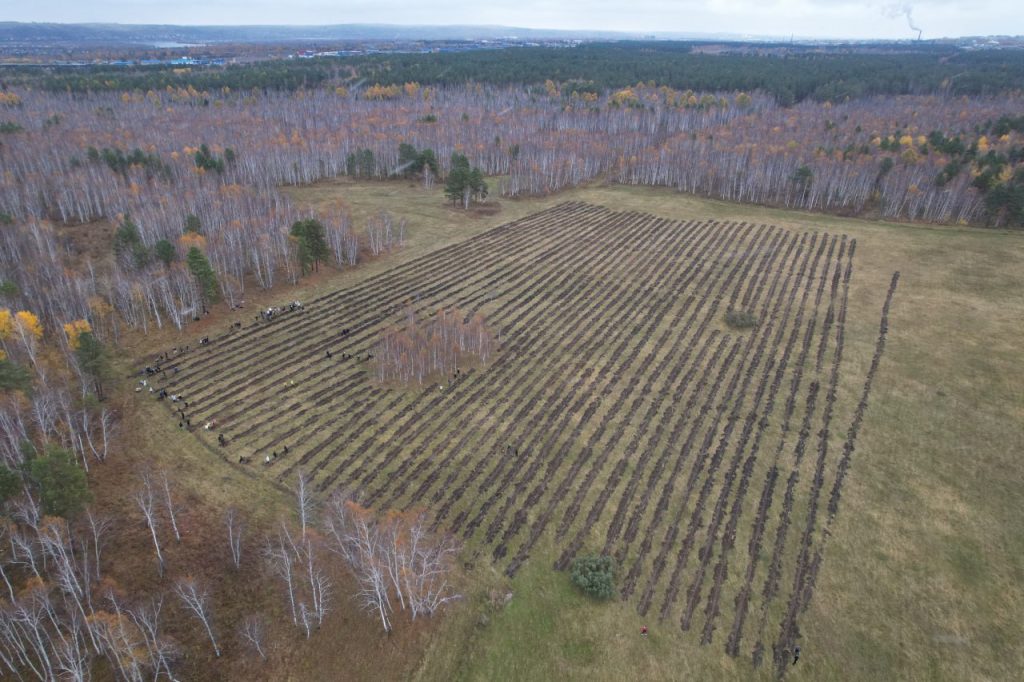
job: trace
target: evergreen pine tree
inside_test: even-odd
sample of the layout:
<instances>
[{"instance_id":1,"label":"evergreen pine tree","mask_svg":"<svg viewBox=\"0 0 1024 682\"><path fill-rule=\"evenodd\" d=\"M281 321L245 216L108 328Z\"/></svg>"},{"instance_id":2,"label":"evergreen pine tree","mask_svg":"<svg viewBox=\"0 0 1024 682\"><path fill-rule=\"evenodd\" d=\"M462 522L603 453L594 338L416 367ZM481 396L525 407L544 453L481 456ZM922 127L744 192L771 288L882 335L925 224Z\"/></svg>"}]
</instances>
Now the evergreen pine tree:
<instances>
[{"instance_id":1,"label":"evergreen pine tree","mask_svg":"<svg viewBox=\"0 0 1024 682\"><path fill-rule=\"evenodd\" d=\"M103 384L112 375L109 354L104 345L90 332L82 332L78 337L78 345L74 352L76 360L83 373L93 381L98 400L104 400L103 389Z\"/></svg>"},{"instance_id":2,"label":"evergreen pine tree","mask_svg":"<svg viewBox=\"0 0 1024 682\"><path fill-rule=\"evenodd\" d=\"M216 275L205 256L199 248L192 246L188 253L186 259L189 269L198 282L204 302L213 303L219 301L219 293Z\"/></svg>"}]
</instances>

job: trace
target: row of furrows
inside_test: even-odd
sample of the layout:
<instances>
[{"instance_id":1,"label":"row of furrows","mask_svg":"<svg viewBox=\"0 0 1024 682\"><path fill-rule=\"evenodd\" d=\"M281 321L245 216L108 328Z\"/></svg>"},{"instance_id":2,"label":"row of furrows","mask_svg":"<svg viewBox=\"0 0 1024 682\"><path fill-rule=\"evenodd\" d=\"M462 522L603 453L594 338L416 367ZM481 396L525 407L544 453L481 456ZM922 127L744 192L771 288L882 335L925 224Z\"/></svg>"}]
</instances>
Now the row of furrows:
<instances>
[{"instance_id":1,"label":"row of furrows","mask_svg":"<svg viewBox=\"0 0 1024 682\"><path fill-rule=\"evenodd\" d=\"M278 479L302 472L313 477L318 492L347 487L372 507L433 505L436 525L470 540L480 531L496 562L511 556L504 572L513 577L561 510L555 541L576 529L554 565L563 570L602 523L604 551L626 564L638 535L643 536L619 592L629 599L645 577L636 609L645 615L661 589L660 617L670 615L684 586L682 579L694 549L698 560L687 585L679 626L690 630L699 604L704 601L703 644L712 642L747 496L784 386L788 388L778 435L750 523L746 569L740 574L726 652L737 656L760 563L767 563L754 663L763 659L763 630L783 577L784 556L796 551L792 587L773 651L778 671L799 636L798 619L810 600L884 342L897 272L886 298L875 356L839 462L830 465L829 444L840 376L855 243L820 234L796 236L761 225L690 224L575 204L563 204L390 270L350 290L334 292L306 305L305 310L216 339L206 350L183 355L167 387L190 400L191 416L221 420L232 441L260 452L299 440ZM339 340L353 353L367 352L378 330L411 294L415 316L454 304L469 315L486 310L506 337L494 362L418 391L400 391L370 383L364 364L317 362ZM798 407L803 407L771 553L761 560L780 469ZM755 312L761 323L745 337L737 340L710 328L722 306ZM795 550L787 550L794 509L805 501L798 489L806 489L806 516ZM837 467L825 521L817 519L828 467ZM798 484L812 437L818 442L810 485ZM805 371L820 375L834 337L827 382L815 377L803 390ZM662 534L660 549L651 560L657 534ZM661 486L653 513L647 505ZM818 315L830 282L826 311Z\"/></svg>"},{"instance_id":2,"label":"row of furrows","mask_svg":"<svg viewBox=\"0 0 1024 682\"><path fill-rule=\"evenodd\" d=\"M525 523L529 512L546 491L548 482L552 479L555 471L552 467L527 498L503 536L502 541L494 550L495 559L503 558L507 552L507 544ZM635 399L625 418L621 418L621 407L643 379L649 377L647 369L655 358L655 354L646 354L639 369L633 374L629 385L621 391L616 401L604 414L620 418L620 426L632 421L632 416L646 397L646 390ZM683 307L678 310L673 323L667 326L655 346L660 349L667 342L670 335L675 331L677 340L670 351L664 355L658 370L649 376L654 378L661 376L667 363L678 353L689 324L679 334L674 329L687 309ZM552 461L560 464L561 458L565 456L571 444L577 441L583 429L599 406L602 396L594 397L584 411L575 428ZM649 313L647 330L640 329L639 337L645 339L661 325L671 306L673 294L663 298L658 309ZM627 354L624 350L615 350L613 356L627 355L628 360L617 375L627 374L637 356L636 352ZM583 396L577 405L563 414L563 423L583 408ZM552 438L563 430L561 426L553 430ZM591 442L584 447L592 450L595 443ZM675 258L671 253L667 255L669 262ZM658 401L653 401L651 406L656 406Z\"/></svg>"},{"instance_id":3,"label":"row of furrows","mask_svg":"<svg viewBox=\"0 0 1024 682\"><path fill-rule=\"evenodd\" d=\"M836 240L822 240L812 266L812 278L827 244L828 250L824 272L820 279L810 313L810 318L804 333L799 355L795 363L788 397L786 401L779 437L765 481L766 490L762 491L757 514L753 523L752 536L748 546L748 566L745 572L745 583L737 599L737 610L729 641L725 647L735 655L738 651L740 633L748 605L752 582L760 556L761 540L767 526L767 517L778 476L778 462L786 446L792 420L797 408L805 364L810 353L817 324L818 312L823 295ZM805 421L799 432L794 454L798 463L801 459L810 430L810 420L815 407L818 390L817 381L809 386L806 400ZM769 601L777 583L781 569L781 550L785 537L785 529L781 527L776 536L776 542L763 594ZM784 509L792 509L795 478L789 484L783 504ZM760 628L762 632L768 612L766 601L762 610ZM804 291L801 310L806 306L809 289ZM759 644L755 649L755 661L760 648Z\"/></svg>"},{"instance_id":4,"label":"row of furrows","mask_svg":"<svg viewBox=\"0 0 1024 682\"><path fill-rule=\"evenodd\" d=\"M628 466L630 453L624 451L612 471L609 480L597 496L582 525L556 562L556 567L563 570L567 567L588 537L593 526L602 515L609 499L617 487L622 476ZM725 279L713 299L712 305L708 306L707 299L713 291L712 286L706 290L698 308L712 307L712 311L723 298L728 295L737 275L744 265L748 266L744 271L748 273L751 260L736 259L734 266L730 269ZM772 231L766 231L763 226L758 231L753 240L755 248L763 244ZM621 427L614 435L613 441L617 444L622 435Z\"/></svg>"},{"instance_id":5,"label":"row of furrows","mask_svg":"<svg viewBox=\"0 0 1024 682\"><path fill-rule=\"evenodd\" d=\"M605 220L600 220L595 222L595 230L591 231L597 231L599 237L602 237L601 233L598 229L609 224L608 221L613 219L613 215ZM394 404L402 400L403 396L402 392L389 392L393 398L392 404L388 408L393 408ZM600 253L601 244L598 241L590 247L590 253ZM552 266L553 270L560 271L564 269L563 265L556 262ZM512 305L515 299L509 301L499 309L497 314L500 315L506 305ZM588 240L591 232L586 235L579 236L576 241L583 241ZM322 446L333 440L333 437L328 437L321 442ZM332 400L339 401L339 403L344 396L342 395L335 396L332 396ZM305 458L301 461L303 466L309 462L308 458ZM381 410L378 414L387 414L387 410ZM543 260L539 259L538 262L547 262L548 258ZM361 387L357 384L353 389L357 390ZM293 464L286 473L291 473ZM339 433L337 429L333 435L337 435ZM425 396L430 391L424 391ZM512 321L512 324L516 324L517 321ZM326 412L331 413L330 408ZM292 415L286 416L290 419ZM518 282L518 278L516 278L515 282ZM462 301L457 301L458 303L462 303Z\"/></svg>"},{"instance_id":6,"label":"row of furrows","mask_svg":"<svg viewBox=\"0 0 1024 682\"><path fill-rule=\"evenodd\" d=\"M502 389L516 389L515 382L502 382L500 375L506 372L516 375L516 367L512 364L512 356L534 351L539 355L543 355L533 347L542 342L550 331L545 324L538 333L535 323L548 313L548 307L556 309L563 307L568 310L575 309L572 303L582 297L586 300L597 293L594 289L587 290L586 282L580 280L578 265L574 271L568 266L553 274L569 286L564 295L545 298L546 306L535 305L534 299L541 287L532 289L523 299L517 311L520 316L529 315L521 325L514 325L515 329L523 328L523 333L514 332L502 364L496 373L493 367L487 372L488 376L478 378L476 386L469 383L456 382L456 390L446 395L439 393L434 400L446 403L442 413L429 409L421 410L410 416L408 424L392 419L395 431L401 431L406 437L396 441L394 447L382 459L389 460L398 455L405 445L403 441L421 433L424 428L432 428L431 437L447 431L447 414L452 413L465 415L463 401L470 401L470 389L485 390L496 384L502 385ZM591 262L599 268L604 260L615 257L617 250L603 247L596 250L604 255ZM358 468L349 475L349 482L353 481L363 472ZM473 409L485 405L488 401L472 401ZM630 237L626 235L616 246L622 249ZM415 434L408 429L417 424L420 431ZM323 485L330 485L335 477L324 480ZM660 224L652 223L649 229L657 230ZM372 443L374 439L369 437L364 443ZM363 488L369 483L369 479L363 482Z\"/></svg>"},{"instance_id":7,"label":"row of furrows","mask_svg":"<svg viewBox=\"0 0 1024 682\"><path fill-rule=\"evenodd\" d=\"M731 392L732 406L727 415L723 411L718 414L725 417L725 424L718 437L718 445L708 456L708 449L712 442L707 438L694 463L684 494L684 506L701 475L705 474L704 483L697 494L686 532L677 555L675 568L672 572L660 612L663 619L674 604L681 586L680 580L703 523L705 508L715 483L717 471L728 449L748 392L754 384L758 369L768 353L766 367L771 370L778 347L769 347L779 308L785 299L785 293L794 276L791 269L782 285L782 293L777 296L769 295L768 301L773 303L771 313L763 316L768 322L753 335L744 351L745 357L753 353L745 367L739 392ZM695 581L690 586L680 623L683 629L688 630L693 607L699 594L694 585L699 584L706 557L701 550ZM769 372L765 370L755 388L753 399L755 409L763 396ZM778 286L778 277L782 272L780 268L772 288L774 292ZM718 519L712 518L712 525ZM710 528L707 535L713 535Z\"/></svg>"},{"instance_id":8,"label":"row of furrows","mask_svg":"<svg viewBox=\"0 0 1024 682\"><path fill-rule=\"evenodd\" d=\"M558 218L564 210L557 215L519 225L515 230L495 228L500 241L475 245L473 249L458 250L447 259L422 258L412 262L427 271L410 273L408 282L394 283L386 273L371 280L344 300L345 305L310 304L300 313L288 313L284 319L258 325L264 332L255 338L239 338L240 346L233 353L212 344L200 354L216 360L201 370L188 366L166 385L169 391L185 395L190 401L201 404L226 383L230 389L216 393L216 403L204 406L203 418L215 418L228 424L239 413L227 411L233 406L228 399L244 393L258 395L272 387L289 386L286 382L307 379L300 372L313 373L316 359L333 367L326 357L326 351L342 340L355 355L364 350L357 344L372 345L375 331L403 301L416 293L420 309L429 309L432 295L452 295L451 285L458 284L456 291L473 289L481 277L494 276L490 269L514 259L531 259L542 253L554 258L573 238L562 231L554 243L527 238L537 233L543 235L550 227L547 220ZM317 342L287 354L283 362L277 358L297 344L316 338ZM310 332L328 329L326 338L316 337ZM300 318L293 324L288 321L290 317ZM281 372L282 365L291 371Z\"/></svg>"},{"instance_id":9,"label":"row of furrows","mask_svg":"<svg viewBox=\"0 0 1024 682\"><path fill-rule=\"evenodd\" d=\"M543 494L543 488L535 488L535 490L527 499L529 505L535 502L539 499L540 494ZM447 508L443 506L441 514L445 513ZM498 518L500 524L500 519L504 517L499 513ZM457 496L458 494L459 488L457 488ZM458 519L456 524L458 526ZM612 411L609 411L609 415ZM498 525L494 526L498 528Z\"/></svg>"},{"instance_id":10,"label":"row of furrows","mask_svg":"<svg viewBox=\"0 0 1024 682\"><path fill-rule=\"evenodd\" d=\"M723 383L727 381L727 367L723 367L712 386L706 401L699 409L681 449L680 459L662 490L662 497L656 510L655 522L649 525L640 551L627 575L622 591L624 596L629 596L636 587L648 554L653 546L654 535L670 505L668 497L676 491L675 481L682 472L683 461L691 451L714 405L714 399ZM661 576L668 564L669 553L674 547L682 524L680 519L676 519L667 529L658 552L653 561L652 566L638 604L638 610L645 614L652 604L654 593ZM697 452L696 458L705 457L728 406L727 400L723 400L717 407L712 421ZM679 505L678 515L683 514L686 504L703 465L703 460L695 460L692 465ZM741 363L733 370L726 396L733 397L751 344L759 336L755 334L748 340ZM738 347L732 351L733 356L739 351Z\"/></svg>"},{"instance_id":11,"label":"row of furrows","mask_svg":"<svg viewBox=\"0 0 1024 682\"><path fill-rule=\"evenodd\" d=\"M764 654L763 633L770 607L778 593L782 575L782 563L796 499L795 491L800 479L800 471L812 433L812 427L822 389L821 378L817 377L810 384L805 413L793 452L793 460L779 517L774 544L762 593L762 611L757 640L753 652L754 663L759 666ZM819 456L815 465L816 471L809 493L809 507L816 505L816 491L820 486L820 471L824 464L823 443L827 443L827 431L835 401L835 385L831 383L825 387L825 400L821 417L823 428L818 432L819 442ZM819 341L819 355L823 352L820 348L829 342L828 331L835 323L836 296L845 246L845 240L840 247L833 276L828 306L824 317L822 335ZM832 379L838 381L838 368L842 358L842 341L843 327L839 325L836 334L836 346L833 352L833 364ZM802 359L810 356L810 339L806 339L801 352ZM848 269L852 267L852 251Z\"/></svg>"},{"instance_id":12,"label":"row of furrows","mask_svg":"<svg viewBox=\"0 0 1024 682\"><path fill-rule=\"evenodd\" d=\"M843 291L837 313L833 313L835 305L830 301L829 311L834 314L825 316L834 320L836 338L832 364L818 439L818 450L804 527L799 543L799 552L793 576L793 586L784 617L780 625L779 635L773 647L774 658L777 672L782 673L789 665L788 656L795 641L799 636L797 620L802 604L806 603L805 592L809 581L813 545L816 528L820 497L825 480L824 474L828 457L831 423L834 415L845 342L845 325L848 305L849 283L852 271L852 257L843 275ZM838 275L833 279L832 301L835 300L839 279Z\"/></svg>"},{"instance_id":13,"label":"row of furrows","mask_svg":"<svg viewBox=\"0 0 1024 682\"><path fill-rule=\"evenodd\" d=\"M774 487L778 474L777 463L797 400L801 383L800 376L803 363L810 348L816 321L816 304L808 321L807 331L804 335L804 345L798 359L786 402L779 441L760 496L748 546L750 560L744 573L742 585L735 598L734 619L726 645L726 652L733 656L737 655L746 614L766 520L773 497ZM740 492L734 503L722 542L719 562L715 570L714 582L705 611L706 619L702 641L710 643L714 619L719 613L719 603L724 582L728 556L734 544L741 511L740 506L753 470L753 462L768 425L764 419L759 424L751 454L744 466ZM800 334L811 287L804 287L797 314L772 385L767 414L773 409L775 397L781 386L786 368ZM816 270L818 258L812 264L812 273ZM823 275L819 292L826 280Z\"/></svg>"},{"instance_id":14,"label":"row of furrows","mask_svg":"<svg viewBox=\"0 0 1024 682\"><path fill-rule=\"evenodd\" d=\"M899 272L894 272L883 307L878 337L870 366L865 379L863 392L854 413L843 448L843 454L838 466L830 498L827 517L821 540L807 568L803 588L798 595L800 602L794 606L794 611L805 612L809 605L827 544L832 536L831 527L838 512L838 504L842 486L855 445L856 438L863 421L867 406L871 387L877 373L886 343L889 311L899 278ZM792 646L799 631L794 622L789 631L790 639L777 645L780 648Z\"/></svg>"},{"instance_id":15,"label":"row of furrows","mask_svg":"<svg viewBox=\"0 0 1024 682\"><path fill-rule=\"evenodd\" d=\"M794 325L787 344L783 345L782 341L790 318L793 314L798 286L790 288L788 299L775 335L772 340L773 356L765 366L761 380L746 418L712 513L704 544L698 553L699 561L695 574L687 590L687 603L681 619L681 626L685 631L691 627L693 615L700 598L703 581L710 562L733 487L740 475L729 521L726 527L705 610L705 622L702 638L702 644L710 643L719 607L718 601L727 571L727 554L735 537L736 527L763 436L769 422L795 340L800 328ZM743 457L752 436L754 440L745 462ZM776 364L774 355L780 348L783 354ZM767 392L768 397L762 409L761 402ZM796 317L799 323L802 311L798 310ZM743 461L742 475L739 467Z\"/></svg>"},{"instance_id":16,"label":"row of furrows","mask_svg":"<svg viewBox=\"0 0 1024 682\"><path fill-rule=\"evenodd\" d=\"M603 554L611 554L613 545L619 540L619 535L626 520L625 515L640 483L650 457L654 456L655 449L659 449L663 456L658 458L640 503L635 507L623 544L628 546L634 539L639 516L644 513L647 500L665 466L664 456L668 449L659 448L660 440L656 440L645 449L634 469L633 473L622 494L615 515L607 531ZM756 306L760 300L773 263L781 250L780 241L788 241L788 248L785 252L783 263L787 260L798 242L794 239L782 239L776 238L768 249L766 255L759 266L758 276L748 278L745 272L742 281L751 283L744 297L746 305ZM712 306L696 336L697 339L703 334L707 324L713 319L716 307ZM626 550L620 547L616 555L621 558ZM656 434L660 434L663 428L661 422L656 428Z\"/></svg>"},{"instance_id":17,"label":"row of furrows","mask_svg":"<svg viewBox=\"0 0 1024 682\"><path fill-rule=\"evenodd\" d=\"M604 336L605 330L621 318L616 313L628 304L628 296L624 296L621 290L618 296L610 303L602 317L602 324L596 328L580 326L577 332L577 338L582 338L587 331L586 341L589 349ZM502 422L512 417L512 423L529 425L529 431L536 431L535 417L527 421L526 416L529 410L533 409L536 401L530 400L531 392L527 391L519 398L510 401L511 405L499 418ZM459 485L453 489L442 507L444 514L464 492L473 479L471 475ZM448 489L460 467L453 467L452 475L438 491L441 495ZM584 372L584 377L589 377L594 368L584 368L581 363L572 369ZM567 376L566 368L553 378L549 378L548 384L558 383L562 376ZM587 352L577 352L574 344L567 349L577 357L588 357ZM452 526L457 529L467 514L459 514ZM552 413L559 414L567 414L565 410L546 410L541 410L538 414ZM577 314L584 315L589 313L589 306L580 306ZM519 407L519 414L513 417L510 412L512 406ZM576 391L570 390L564 393L570 398ZM559 394L552 392L547 404ZM461 449L462 443L453 448L456 452ZM538 447L544 451L550 444ZM485 481L485 488L488 481L494 478L490 476ZM575 371L567 375L572 376L580 373ZM499 462L496 470L504 465ZM435 496L435 501L440 501L440 497ZM433 474L426 479L433 479Z\"/></svg>"},{"instance_id":18,"label":"row of furrows","mask_svg":"<svg viewBox=\"0 0 1024 682\"><path fill-rule=\"evenodd\" d=\"M372 302L378 302L380 290L397 291L389 303L416 292L416 283L439 272L451 272L453 266L463 264L475 255L501 256L501 250L493 247L509 241L519 241L518 232L527 230L535 232L543 229L551 219L581 211L599 213L608 212L605 208L572 202L568 202L495 227L468 239L436 250L427 257L415 259L389 269L351 288L334 290L307 303L306 307L319 310L303 324L311 324L324 318ZM199 370L214 360L218 363L231 356L230 349L248 351L262 347L270 337L294 335L291 329L282 329L279 325L255 323L244 328L246 333L224 335L212 339L208 349L221 351L215 354L186 355L176 362L183 369ZM336 302L347 303L342 309L337 306ZM169 386L179 385L172 382Z\"/></svg>"}]
</instances>

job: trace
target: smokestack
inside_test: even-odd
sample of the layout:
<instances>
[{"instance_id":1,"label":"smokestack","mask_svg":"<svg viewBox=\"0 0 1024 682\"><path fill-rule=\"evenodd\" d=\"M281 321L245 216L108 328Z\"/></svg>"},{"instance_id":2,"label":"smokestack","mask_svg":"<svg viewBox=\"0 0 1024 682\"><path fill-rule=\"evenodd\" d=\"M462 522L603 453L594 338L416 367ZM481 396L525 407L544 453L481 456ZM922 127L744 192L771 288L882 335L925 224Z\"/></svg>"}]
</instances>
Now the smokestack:
<instances>
[{"instance_id":1,"label":"smokestack","mask_svg":"<svg viewBox=\"0 0 1024 682\"><path fill-rule=\"evenodd\" d=\"M908 4L904 6L903 10L907 20L908 24L911 30L917 31L917 40L921 41L922 31L914 22L912 15L912 6Z\"/></svg>"}]
</instances>

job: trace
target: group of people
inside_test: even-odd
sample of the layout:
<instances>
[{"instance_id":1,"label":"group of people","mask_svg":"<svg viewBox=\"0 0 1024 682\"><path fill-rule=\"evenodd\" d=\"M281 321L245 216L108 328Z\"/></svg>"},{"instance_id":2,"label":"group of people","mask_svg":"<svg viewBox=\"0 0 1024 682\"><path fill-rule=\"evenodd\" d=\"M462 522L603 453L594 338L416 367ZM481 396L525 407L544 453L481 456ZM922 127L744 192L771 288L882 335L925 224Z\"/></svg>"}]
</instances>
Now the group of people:
<instances>
[{"instance_id":1,"label":"group of people","mask_svg":"<svg viewBox=\"0 0 1024 682\"><path fill-rule=\"evenodd\" d=\"M303 310L303 304L296 299L285 306L280 307L276 306L272 306L260 311L260 315L255 318L258 321L262 320L267 321L284 312L293 312Z\"/></svg>"},{"instance_id":2,"label":"group of people","mask_svg":"<svg viewBox=\"0 0 1024 682\"><path fill-rule=\"evenodd\" d=\"M168 399L174 403L181 403L182 407L177 407L178 427L191 429L191 417L186 411L189 407L189 403L181 395L170 393L165 387L156 392L147 379L142 379L135 392L140 392L147 387L151 393L156 393L156 400ZM190 344L182 347L173 347L170 351L160 354L153 364L145 366L144 374L151 377L158 375L166 378L166 371L162 364L181 354L191 351ZM256 320L268 321L285 312L303 311L303 305L299 300L295 300L282 307L273 306L261 311ZM268 465L279 458L278 450L264 456L264 463ZM228 443L227 437L222 433L218 433L217 438L219 446L226 447ZM249 464L252 460L252 456L239 456L238 464ZM217 426L215 419L204 423L204 429L211 430ZM199 341L199 346L209 346L210 336L202 336ZM242 322L236 321L231 324L228 332L242 328ZM288 455L289 449L285 444L279 456ZM177 374L180 369L176 366L171 366L172 374ZM244 300L240 305L232 306L232 310L244 307ZM345 360L353 356L343 352L342 356ZM342 334L347 335L350 329L342 329ZM207 316L210 312L204 308L202 313ZM328 349L327 355L329 359L333 356ZM367 359L372 358L371 354L367 353Z\"/></svg>"},{"instance_id":3,"label":"group of people","mask_svg":"<svg viewBox=\"0 0 1024 682\"><path fill-rule=\"evenodd\" d=\"M278 456L278 453L275 449L270 455L266 455L264 462L267 465L277 460ZM282 452L282 456L287 455L289 451L288 446L284 445ZM248 463L249 459L247 457L245 462L241 462L243 458L240 458L240 463Z\"/></svg>"},{"instance_id":4,"label":"group of people","mask_svg":"<svg viewBox=\"0 0 1024 682\"><path fill-rule=\"evenodd\" d=\"M360 354L353 355L343 351L340 356L342 360L353 359L360 361L364 360L368 361L374 357L372 353L367 352L364 356ZM334 356L329 349L325 351L326 359L331 360Z\"/></svg>"}]
</instances>

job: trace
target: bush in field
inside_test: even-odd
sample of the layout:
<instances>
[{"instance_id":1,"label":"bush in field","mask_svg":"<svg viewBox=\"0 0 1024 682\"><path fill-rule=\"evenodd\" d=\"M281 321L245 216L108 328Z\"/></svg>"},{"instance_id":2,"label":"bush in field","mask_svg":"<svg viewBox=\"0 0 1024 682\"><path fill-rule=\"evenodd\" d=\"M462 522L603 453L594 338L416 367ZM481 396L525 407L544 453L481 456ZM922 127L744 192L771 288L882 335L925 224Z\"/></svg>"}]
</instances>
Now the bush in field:
<instances>
[{"instance_id":1,"label":"bush in field","mask_svg":"<svg viewBox=\"0 0 1024 682\"><path fill-rule=\"evenodd\" d=\"M726 323L731 327L739 329L749 329L757 326L758 322L757 316L748 311L732 310L727 310L725 317Z\"/></svg>"},{"instance_id":2,"label":"bush in field","mask_svg":"<svg viewBox=\"0 0 1024 682\"><path fill-rule=\"evenodd\" d=\"M614 562L611 556L583 556L575 559L572 566L571 573L572 582L587 594L597 599L608 600L614 595L615 569Z\"/></svg>"}]
</instances>

